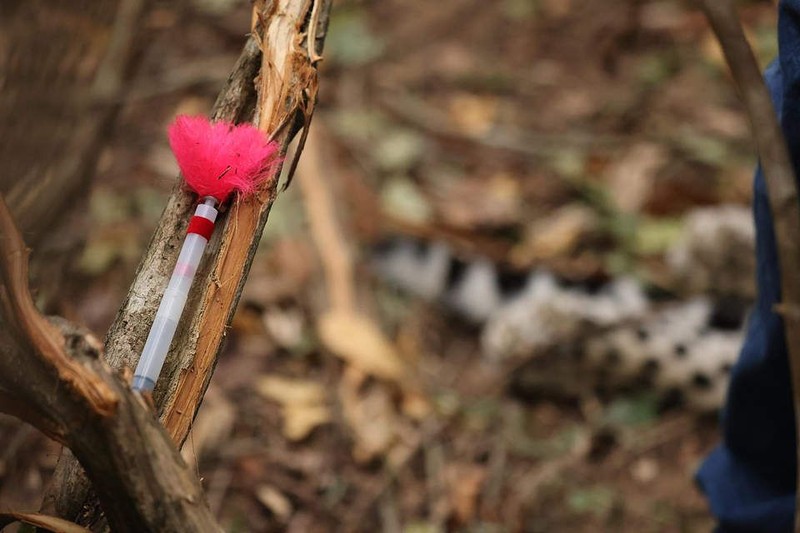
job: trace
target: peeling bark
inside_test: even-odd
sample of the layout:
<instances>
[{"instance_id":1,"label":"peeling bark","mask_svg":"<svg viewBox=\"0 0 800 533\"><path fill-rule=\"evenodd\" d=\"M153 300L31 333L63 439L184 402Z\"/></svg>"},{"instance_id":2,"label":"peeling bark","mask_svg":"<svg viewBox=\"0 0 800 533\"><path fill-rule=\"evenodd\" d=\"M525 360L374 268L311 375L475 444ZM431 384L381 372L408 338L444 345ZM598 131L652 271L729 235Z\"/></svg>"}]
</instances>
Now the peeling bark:
<instances>
[{"instance_id":1,"label":"peeling bark","mask_svg":"<svg viewBox=\"0 0 800 533\"><path fill-rule=\"evenodd\" d=\"M154 394L155 402L167 431L178 448L186 438L210 379L272 205L278 195L278 170L259 193L243 201L235 201L217 223L217 228L208 245L206 258L201 266ZM254 6L253 33L214 107L212 117L236 122L253 120L280 144L284 154L296 133L307 131L316 99L317 64L326 33L331 0L279 0L272 2L257 1ZM106 337L106 361L118 371L135 366L178 253L196 199L176 184L126 298ZM44 509L82 524L101 524L94 495L71 454L65 454L58 463L54 483L48 491ZM83 460L78 449L72 448L76 458ZM104 511L108 511L101 495Z\"/></svg>"}]
</instances>

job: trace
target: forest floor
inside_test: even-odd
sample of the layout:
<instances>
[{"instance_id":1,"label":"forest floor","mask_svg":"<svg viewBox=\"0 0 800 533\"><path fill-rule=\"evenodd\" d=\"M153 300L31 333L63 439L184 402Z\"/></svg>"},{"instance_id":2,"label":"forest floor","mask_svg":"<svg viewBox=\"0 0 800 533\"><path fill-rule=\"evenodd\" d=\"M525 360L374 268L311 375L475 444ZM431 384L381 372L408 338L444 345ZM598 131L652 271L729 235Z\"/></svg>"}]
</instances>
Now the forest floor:
<instances>
[{"instance_id":1,"label":"forest floor","mask_svg":"<svg viewBox=\"0 0 800 533\"><path fill-rule=\"evenodd\" d=\"M412 372L363 371L382 362L340 359L325 348L315 325L330 302L306 209L314 209L296 182L277 200L216 372L183 454L203 479L211 506L227 531L547 532L551 531L706 532L714 526L705 501L694 485L693 472L719 438L717 421L679 409L655 410L647 394L621 395L607 402L591 397L569 402L521 397L508 389L509 370L491 365L480 355L476 331L437 307L392 291L371 276L362 250L384 231L403 229L429 238L448 234L463 248L525 267L542 264L573 276L599 267L614 273L657 262L685 212L696 205L749 204L754 152L747 123L710 29L691 2L615 0L523 0L361 1L336 1L321 72L315 139L305 155L323 160L321 179L335 199L335 216L356 263L354 284L359 308L392 340L389 356L377 349L361 357L398 357ZM197 0L158 4L146 20L151 39L114 134L100 161L88 211L86 246L66 289L60 312L103 336L119 306L178 172L166 143L165 126L176 113L207 113L234 62L250 23L248 1ZM8 508L34 508L59 455L57 444L5 417L0 420L0 502ZM546 231L570 205L601 212L605 223L588 248L525 238L532 227ZM763 65L775 54L775 6L764 1L741 3L741 15ZM609 197L626 209L609 210Z\"/></svg>"}]
</instances>

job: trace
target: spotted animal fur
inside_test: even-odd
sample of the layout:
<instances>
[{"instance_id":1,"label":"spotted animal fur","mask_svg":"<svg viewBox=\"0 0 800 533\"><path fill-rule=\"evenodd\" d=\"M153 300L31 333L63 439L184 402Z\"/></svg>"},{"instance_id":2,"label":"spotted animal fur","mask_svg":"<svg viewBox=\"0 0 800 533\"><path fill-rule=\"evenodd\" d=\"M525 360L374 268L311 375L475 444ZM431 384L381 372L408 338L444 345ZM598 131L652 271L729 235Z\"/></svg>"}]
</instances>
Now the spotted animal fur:
<instances>
[{"instance_id":1,"label":"spotted animal fur","mask_svg":"<svg viewBox=\"0 0 800 533\"><path fill-rule=\"evenodd\" d=\"M748 209L724 207L697 211L689 216L684 235L668 256L677 280L694 272L706 281L706 286L697 288L701 293L682 300L658 301L650 297L645 287L632 277L621 276L596 284L570 284L544 268L521 273L507 272L485 259L464 260L456 255L446 243L397 238L384 243L373 253L373 269L385 280L419 297L445 305L469 321L481 325L481 347L486 358L495 361L534 357L566 342L578 342L582 361L595 378L601 375L605 389L645 380L663 394L678 392L688 406L703 411L713 411L721 407L744 334L748 294L753 280L742 254L752 256L753 237ZM713 246L719 248L718 255L735 255L736 261L714 256ZM713 273L714 268L723 270L729 264L737 271ZM725 282L723 291L713 285L715 281Z\"/></svg>"}]
</instances>

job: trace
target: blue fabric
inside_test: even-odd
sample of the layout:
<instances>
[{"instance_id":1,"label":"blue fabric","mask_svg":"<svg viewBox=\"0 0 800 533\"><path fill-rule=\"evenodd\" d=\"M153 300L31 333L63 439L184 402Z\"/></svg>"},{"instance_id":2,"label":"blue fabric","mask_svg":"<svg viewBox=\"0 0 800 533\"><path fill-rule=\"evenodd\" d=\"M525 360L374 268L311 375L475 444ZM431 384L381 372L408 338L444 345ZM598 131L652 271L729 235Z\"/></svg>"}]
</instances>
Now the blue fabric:
<instances>
[{"instance_id":1,"label":"blue fabric","mask_svg":"<svg viewBox=\"0 0 800 533\"><path fill-rule=\"evenodd\" d=\"M754 181L754 216L757 234L756 246L758 297L739 360L733 370L727 403L722 416L723 442L703 463L697 475L699 484L709 499L712 511L718 519L720 533L747 532L781 533L793 531L796 470L796 439L787 353L782 319L772 311L780 296L780 280L775 237L763 173L758 167ZM779 58L766 70L765 77L796 168L800 168L800 0L781 0L778 23Z\"/></svg>"}]
</instances>

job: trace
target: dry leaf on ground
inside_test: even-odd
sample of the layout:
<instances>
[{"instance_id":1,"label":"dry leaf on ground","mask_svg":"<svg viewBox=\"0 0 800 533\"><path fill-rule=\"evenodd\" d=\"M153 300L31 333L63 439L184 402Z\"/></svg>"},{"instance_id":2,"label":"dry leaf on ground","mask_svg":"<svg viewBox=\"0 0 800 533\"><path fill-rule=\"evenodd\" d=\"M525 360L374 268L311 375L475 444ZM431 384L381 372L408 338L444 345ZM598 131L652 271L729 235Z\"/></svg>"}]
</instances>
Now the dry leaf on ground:
<instances>
[{"instance_id":1,"label":"dry leaf on ground","mask_svg":"<svg viewBox=\"0 0 800 533\"><path fill-rule=\"evenodd\" d=\"M386 454L397 440L397 432L400 422L389 393L383 385L376 383L371 386L364 392L360 391L364 376L357 370L351 368L346 371L339 388L339 395L345 420L352 431L354 443L352 454L355 460L360 463L367 463L378 457Z\"/></svg>"},{"instance_id":2,"label":"dry leaf on ground","mask_svg":"<svg viewBox=\"0 0 800 533\"><path fill-rule=\"evenodd\" d=\"M441 217L449 226L468 229L479 227L494 227L518 223L522 215L522 201L520 183L507 173L501 172L487 178L468 178L444 183L436 186L434 191L435 199L435 206Z\"/></svg>"},{"instance_id":3,"label":"dry leaf on ground","mask_svg":"<svg viewBox=\"0 0 800 533\"><path fill-rule=\"evenodd\" d=\"M471 523L475 518L480 492L487 475L486 467L472 464L453 464L446 467L445 474L447 482L449 501L452 511L458 523L463 524Z\"/></svg>"},{"instance_id":4,"label":"dry leaf on ground","mask_svg":"<svg viewBox=\"0 0 800 533\"><path fill-rule=\"evenodd\" d=\"M663 146L645 142L641 142L632 147L615 163L608 169L605 179L610 188L610 192L619 210L628 213L637 213L645 206L655 190L655 179L658 171L668 160L666 150Z\"/></svg>"},{"instance_id":5,"label":"dry leaf on ground","mask_svg":"<svg viewBox=\"0 0 800 533\"><path fill-rule=\"evenodd\" d=\"M465 134L479 137L488 133L496 121L498 113L498 103L496 98L463 93L452 97L448 103L449 117L456 128Z\"/></svg>"},{"instance_id":6,"label":"dry leaf on ground","mask_svg":"<svg viewBox=\"0 0 800 533\"><path fill-rule=\"evenodd\" d=\"M318 329L321 340L329 350L350 364L368 374L394 382L401 382L405 374L405 366L394 347L372 321L368 318L355 312L344 310L331 310L322 315L318 322Z\"/></svg>"},{"instance_id":7,"label":"dry leaf on ground","mask_svg":"<svg viewBox=\"0 0 800 533\"><path fill-rule=\"evenodd\" d=\"M589 208L579 205L571 204L560 209L549 216L532 225L528 230L525 241L512 252L512 263L519 265L528 265L535 261L567 256L573 252L584 238L596 229L598 225L597 217Z\"/></svg>"},{"instance_id":8,"label":"dry leaf on ground","mask_svg":"<svg viewBox=\"0 0 800 533\"><path fill-rule=\"evenodd\" d=\"M280 490L271 485L262 485L256 488L255 494L258 501L277 517L280 521L285 522L289 519L292 513L293 509L291 502Z\"/></svg>"},{"instance_id":9,"label":"dry leaf on ground","mask_svg":"<svg viewBox=\"0 0 800 533\"><path fill-rule=\"evenodd\" d=\"M218 387L211 384L204 398L203 403L193 423L191 431L182 448L181 453L187 464L194 465L209 451L218 449L230 436L236 419L236 409L234 405Z\"/></svg>"},{"instance_id":10,"label":"dry leaf on ground","mask_svg":"<svg viewBox=\"0 0 800 533\"><path fill-rule=\"evenodd\" d=\"M283 433L289 439L295 441L301 440L310 434L314 428L330 421L331 415L326 399L324 388L318 383L308 380L289 378L278 376L266 376L257 381L256 389L260 394L281 404L283 411L284 422Z\"/></svg>"}]
</instances>

